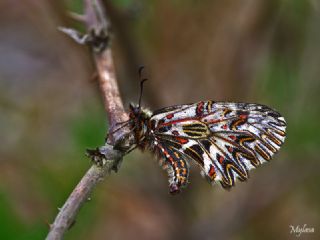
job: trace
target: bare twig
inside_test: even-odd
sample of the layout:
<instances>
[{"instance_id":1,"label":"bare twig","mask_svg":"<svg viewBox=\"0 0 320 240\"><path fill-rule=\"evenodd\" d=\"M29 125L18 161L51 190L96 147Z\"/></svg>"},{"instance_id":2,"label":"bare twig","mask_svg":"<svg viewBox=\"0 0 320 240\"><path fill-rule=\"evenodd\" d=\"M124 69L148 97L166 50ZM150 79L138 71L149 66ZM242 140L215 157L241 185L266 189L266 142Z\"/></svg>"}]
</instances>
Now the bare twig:
<instances>
[{"instance_id":1,"label":"bare twig","mask_svg":"<svg viewBox=\"0 0 320 240\"><path fill-rule=\"evenodd\" d=\"M101 166L93 165L86 173L70 195L61 209L53 224L51 224L49 233L46 239L49 240L58 239L62 239L65 232L72 226L75 221L76 215L83 204L89 197L91 192L98 182L105 178L113 169L117 169L120 161L125 153L125 149L129 148L130 142L121 141L121 148L123 151L114 150L113 146L121 140L125 139L129 131L126 128L109 135L108 142L105 146L96 151L102 155L105 160ZM99 51L94 51L94 57L99 77L99 84L101 88L104 100L105 109L108 115L109 124L111 128L115 127L116 123L126 121L128 117L124 110L122 101L120 96L116 79L111 49L108 47L98 45L101 47ZM103 33L109 36L109 24L100 1L98 0L85 0L85 21L88 32Z\"/></svg>"},{"instance_id":2,"label":"bare twig","mask_svg":"<svg viewBox=\"0 0 320 240\"><path fill-rule=\"evenodd\" d=\"M59 30L66 34L78 43L83 45L86 44L87 44L89 36L90 35L85 34L85 35L82 34L76 30L75 29L62 27L61 26L57 28Z\"/></svg>"},{"instance_id":3,"label":"bare twig","mask_svg":"<svg viewBox=\"0 0 320 240\"><path fill-rule=\"evenodd\" d=\"M68 15L70 18L76 21L83 23L85 23L86 19L87 18L83 15L73 12L69 12Z\"/></svg>"}]
</instances>

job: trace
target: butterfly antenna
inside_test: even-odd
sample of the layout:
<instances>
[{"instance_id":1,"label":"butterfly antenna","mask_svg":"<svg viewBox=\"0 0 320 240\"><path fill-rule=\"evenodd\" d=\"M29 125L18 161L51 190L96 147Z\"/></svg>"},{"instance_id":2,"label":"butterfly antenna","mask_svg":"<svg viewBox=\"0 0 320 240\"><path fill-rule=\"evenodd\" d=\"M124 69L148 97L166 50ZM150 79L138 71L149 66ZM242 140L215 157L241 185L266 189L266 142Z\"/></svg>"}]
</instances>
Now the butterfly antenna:
<instances>
[{"instance_id":1,"label":"butterfly antenna","mask_svg":"<svg viewBox=\"0 0 320 240\"><path fill-rule=\"evenodd\" d=\"M143 86L144 82L148 80L149 79L145 78L140 81L140 94L138 104L138 108L140 111L141 107L141 103L143 91ZM139 78L141 79L142 77L142 72L145 67L143 66L142 65L139 69Z\"/></svg>"}]
</instances>

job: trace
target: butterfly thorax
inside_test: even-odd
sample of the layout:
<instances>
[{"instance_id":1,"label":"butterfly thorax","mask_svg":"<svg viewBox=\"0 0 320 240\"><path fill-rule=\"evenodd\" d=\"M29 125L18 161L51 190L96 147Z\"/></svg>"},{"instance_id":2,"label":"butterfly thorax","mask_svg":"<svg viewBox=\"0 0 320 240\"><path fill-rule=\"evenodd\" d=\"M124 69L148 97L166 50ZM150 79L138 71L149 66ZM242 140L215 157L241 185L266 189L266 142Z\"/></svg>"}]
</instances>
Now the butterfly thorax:
<instances>
[{"instance_id":1,"label":"butterfly thorax","mask_svg":"<svg viewBox=\"0 0 320 240\"><path fill-rule=\"evenodd\" d=\"M150 121L152 114L148 109L142 108L138 106L133 106L135 105L131 104L130 103L129 108L130 128L134 133L136 144L140 147L145 148L144 143L147 136L148 138L149 129L148 125Z\"/></svg>"}]
</instances>

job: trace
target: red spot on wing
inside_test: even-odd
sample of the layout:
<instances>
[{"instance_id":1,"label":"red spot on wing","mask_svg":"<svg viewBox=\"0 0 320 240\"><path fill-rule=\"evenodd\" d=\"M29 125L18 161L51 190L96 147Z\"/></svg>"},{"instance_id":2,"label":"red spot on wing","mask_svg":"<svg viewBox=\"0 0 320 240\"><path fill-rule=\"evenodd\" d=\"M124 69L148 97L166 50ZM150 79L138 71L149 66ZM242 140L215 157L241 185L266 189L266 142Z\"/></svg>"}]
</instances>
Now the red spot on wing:
<instances>
[{"instance_id":1,"label":"red spot on wing","mask_svg":"<svg viewBox=\"0 0 320 240\"><path fill-rule=\"evenodd\" d=\"M213 124L214 124L222 122L231 120L235 120L239 118L237 117L232 117L228 118L222 118L214 119L210 120L209 118L209 121L206 123ZM208 114L208 116L210 115L212 114Z\"/></svg>"},{"instance_id":2,"label":"red spot on wing","mask_svg":"<svg viewBox=\"0 0 320 240\"><path fill-rule=\"evenodd\" d=\"M197 106L196 111L197 116L202 116L203 115L204 107L204 102L199 102Z\"/></svg>"},{"instance_id":3,"label":"red spot on wing","mask_svg":"<svg viewBox=\"0 0 320 240\"><path fill-rule=\"evenodd\" d=\"M227 125L225 124L221 127L225 130L227 129Z\"/></svg>"},{"instance_id":4,"label":"red spot on wing","mask_svg":"<svg viewBox=\"0 0 320 240\"><path fill-rule=\"evenodd\" d=\"M222 156L220 156L218 160L220 164L222 164L224 160L224 157Z\"/></svg>"},{"instance_id":5,"label":"red spot on wing","mask_svg":"<svg viewBox=\"0 0 320 240\"><path fill-rule=\"evenodd\" d=\"M189 140L184 138L178 137L176 137L176 140L181 144L186 144L188 141Z\"/></svg>"},{"instance_id":6,"label":"red spot on wing","mask_svg":"<svg viewBox=\"0 0 320 240\"><path fill-rule=\"evenodd\" d=\"M248 116L248 114L242 114L238 116L240 117L239 118L243 120L247 120Z\"/></svg>"},{"instance_id":7,"label":"red spot on wing","mask_svg":"<svg viewBox=\"0 0 320 240\"><path fill-rule=\"evenodd\" d=\"M170 121L171 122L161 123L159 122L158 128L164 126L172 125L178 123L189 121L193 120L197 120L197 118L183 118L185 119L181 119Z\"/></svg>"},{"instance_id":8,"label":"red spot on wing","mask_svg":"<svg viewBox=\"0 0 320 240\"><path fill-rule=\"evenodd\" d=\"M174 116L174 114L172 113L170 114L169 114L165 117L168 119L172 119Z\"/></svg>"},{"instance_id":9,"label":"red spot on wing","mask_svg":"<svg viewBox=\"0 0 320 240\"><path fill-rule=\"evenodd\" d=\"M212 180L215 176L216 174L216 173L214 168L211 164L210 169L208 173L208 174Z\"/></svg>"},{"instance_id":10,"label":"red spot on wing","mask_svg":"<svg viewBox=\"0 0 320 240\"><path fill-rule=\"evenodd\" d=\"M233 148L229 146L227 146L227 150L231 153L233 152Z\"/></svg>"},{"instance_id":11,"label":"red spot on wing","mask_svg":"<svg viewBox=\"0 0 320 240\"><path fill-rule=\"evenodd\" d=\"M223 119L219 119L211 120L209 119L208 123L213 124L214 124L228 120L229 119L227 119L221 118Z\"/></svg>"},{"instance_id":12,"label":"red spot on wing","mask_svg":"<svg viewBox=\"0 0 320 240\"><path fill-rule=\"evenodd\" d=\"M230 135L229 138L233 140L236 140L236 136L232 135Z\"/></svg>"}]
</instances>

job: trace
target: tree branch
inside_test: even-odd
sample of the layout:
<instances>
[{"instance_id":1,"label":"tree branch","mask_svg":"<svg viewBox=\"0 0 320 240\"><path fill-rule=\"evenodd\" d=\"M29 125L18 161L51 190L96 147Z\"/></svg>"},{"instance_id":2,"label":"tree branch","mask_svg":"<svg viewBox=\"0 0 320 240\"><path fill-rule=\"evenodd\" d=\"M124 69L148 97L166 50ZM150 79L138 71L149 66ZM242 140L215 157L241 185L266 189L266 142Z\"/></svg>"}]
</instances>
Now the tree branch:
<instances>
[{"instance_id":1,"label":"tree branch","mask_svg":"<svg viewBox=\"0 0 320 240\"><path fill-rule=\"evenodd\" d=\"M86 173L70 195L56 217L54 222L50 226L50 230L47 236L46 240L55 240L62 239L64 234L74 223L78 212L83 204L89 197L94 187L103 179L110 174L111 170L117 170L120 162L123 156L132 143L128 134L128 129L124 128L109 135L106 145L94 151L89 152L93 160L98 160L99 165L94 164ZM110 129L115 128L117 123L127 121L128 117L123 107L117 83L114 65L112 56L112 52L108 45L110 38L110 25L104 11L101 0L85 0L85 21L88 32L92 32L92 35L96 37L102 35L107 37L105 42L101 42L101 37L99 44L92 43L94 57L99 77L99 83L103 96L105 109L108 115ZM116 144L122 151L116 150L113 148Z\"/></svg>"}]
</instances>

